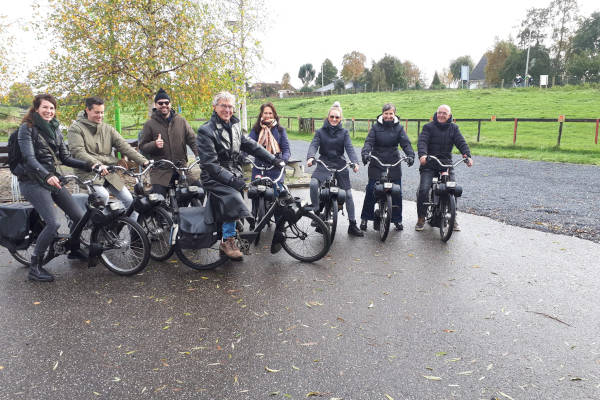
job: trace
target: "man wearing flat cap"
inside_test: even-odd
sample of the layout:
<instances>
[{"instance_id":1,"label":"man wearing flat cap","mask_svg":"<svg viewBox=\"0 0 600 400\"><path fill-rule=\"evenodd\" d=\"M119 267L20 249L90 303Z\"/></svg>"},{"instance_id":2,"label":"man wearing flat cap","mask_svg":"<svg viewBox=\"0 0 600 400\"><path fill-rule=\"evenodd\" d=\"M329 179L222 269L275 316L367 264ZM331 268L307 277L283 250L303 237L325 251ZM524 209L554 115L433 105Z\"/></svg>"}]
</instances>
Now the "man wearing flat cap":
<instances>
[{"instance_id":1,"label":"man wearing flat cap","mask_svg":"<svg viewBox=\"0 0 600 400\"><path fill-rule=\"evenodd\" d=\"M198 154L196 136L188 122L171 108L170 97L161 87L154 98L155 107L150 118L143 126L139 147L142 153L154 160L167 159L176 164L187 165L187 146L189 146L196 157ZM176 173L170 168L166 169L154 168L150 174L153 192L167 195L168 187Z\"/></svg>"}]
</instances>

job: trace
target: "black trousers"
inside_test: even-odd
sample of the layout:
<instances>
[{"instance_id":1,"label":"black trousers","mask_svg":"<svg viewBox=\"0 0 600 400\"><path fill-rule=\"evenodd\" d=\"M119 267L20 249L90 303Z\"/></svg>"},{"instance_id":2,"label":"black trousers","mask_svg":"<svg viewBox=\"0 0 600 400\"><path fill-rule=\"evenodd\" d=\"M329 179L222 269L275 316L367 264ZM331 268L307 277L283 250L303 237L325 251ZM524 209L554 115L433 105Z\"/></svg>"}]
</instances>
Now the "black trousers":
<instances>
[{"instance_id":1,"label":"black trousers","mask_svg":"<svg viewBox=\"0 0 600 400\"><path fill-rule=\"evenodd\" d=\"M56 192L52 192L39 184L35 182L25 181L27 182L20 182L20 189L25 199L29 201L44 221L46 225L38 237L35 249L33 250L32 254L38 256L43 257L46 251L56 236L60 225L54 205L55 203L73 222L73 228L83 216L84 212L71 196L70 192L64 187Z\"/></svg>"},{"instance_id":2,"label":"black trousers","mask_svg":"<svg viewBox=\"0 0 600 400\"><path fill-rule=\"evenodd\" d=\"M423 203L428 202L428 196L429 190L432 185L432 181L433 177L437 177L440 171L436 170L427 168L428 169L420 169L420 180L419 187L417 193L417 213L419 218L423 218L426 216L427 208ZM455 179L455 175L453 169L450 172L450 179L453 180Z\"/></svg>"}]
</instances>

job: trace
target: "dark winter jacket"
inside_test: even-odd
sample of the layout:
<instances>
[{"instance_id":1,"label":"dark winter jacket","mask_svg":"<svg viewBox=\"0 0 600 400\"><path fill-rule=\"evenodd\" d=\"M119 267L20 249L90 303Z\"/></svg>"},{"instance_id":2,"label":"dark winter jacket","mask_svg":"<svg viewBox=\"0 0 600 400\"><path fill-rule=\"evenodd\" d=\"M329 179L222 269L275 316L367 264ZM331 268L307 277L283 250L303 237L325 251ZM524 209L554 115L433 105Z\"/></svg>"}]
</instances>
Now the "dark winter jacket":
<instances>
[{"instance_id":1,"label":"dark winter jacket","mask_svg":"<svg viewBox=\"0 0 600 400\"><path fill-rule=\"evenodd\" d=\"M241 130L240 121L233 115L230 120L230 124L225 124L214 111L211 119L198 129L197 142L202 171L201 176L203 186L212 196L214 211L216 215L220 217L220 221L233 221L239 218L249 216L250 214L239 191L231 186L233 178L243 177L242 164L242 152L248 153L266 162L273 163L277 158L253 140L243 135Z\"/></svg>"},{"instance_id":2,"label":"dark winter jacket","mask_svg":"<svg viewBox=\"0 0 600 400\"><path fill-rule=\"evenodd\" d=\"M348 131L342 127L341 121L337 126L332 126L326 119L322 127L316 131L307 153L307 159L314 158L318 150L320 156L319 159L325 163L331 169L341 169L348 163L344 157L344 151L353 163L358 163L358 159L353 147ZM338 186L346 191L351 188L348 168L341 173L337 173ZM328 179L331 175L322 165L317 163L317 166L311 177L323 182Z\"/></svg>"},{"instance_id":3,"label":"dark winter jacket","mask_svg":"<svg viewBox=\"0 0 600 400\"><path fill-rule=\"evenodd\" d=\"M452 122L452 115L450 115L447 122L443 123L437 121L437 114L434 114L433 121L425 125L418 139L418 156L419 158L425 155L433 155L440 159L443 163L448 164L453 160L451 154L453 146L457 147L461 154L471 157L470 149L459 129L457 125ZM420 168L429 168L438 169L436 161L429 161L426 165Z\"/></svg>"},{"instance_id":4,"label":"dark winter jacket","mask_svg":"<svg viewBox=\"0 0 600 400\"><path fill-rule=\"evenodd\" d=\"M287 136L286 129L281 126L277 125L271 129L271 133L277 142L280 148L281 152L275 155L280 158L287 162L291 156L289 142ZM280 170L276 168L266 172L265 175L273 179L277 178L280 174ZM258 141L258 137L261 132L256 132L253 128L249 134L249 137L255 141ZM270 166L271 164L260 160L256 160L256 164L260 166ZM252 177L256 176L262 172L253 166L252 173Z\"/></svg>"},{"instance_id":5,"label":"dark winter jacket","mask_svg":"<svg viewBox=\"0 0 600 400\"><path fill-rule=\"evenodd\" d=\"M164 118L160 112L155 109L152 114L151 118L144 124L139 145L141 152L154 160L167 159L176 164L187 165L187 145L191 148L194 155L198 155L196 140L193 130L187 121L173 110L168 118ZM156 184L164 186L168 186L172 176L173 172L171 168L153 168L150 174L152 184ZM164 142L163 148L157 148L156 143L159 134Z\"/></svg>"},{"instance_id":6,"label":"dark winter jacket","mask_svg":"<svg viewBox=\"0 0 600 400\"><path fill-rule=\"evenodd\" d=\"M41 137L42 131L36 127L24 123L19 127L18 134L18 143L21 154L21 161L15 169L15 173L18 177L19 181L34 181L51 190L53 189L46 182L49 177L61 175L55 162L55 157L62 164L71 167L91 171L91 165L84 161L72 157L66 145L60 132L56 132L55 137L51 138L44 134L45 143Z\"/></svg>"},{"instance_id":7,"label":"dark winter jacket","mask_svg":"<svg viewBox=\"0 0 600 400\"><path fill-rule=\"evenodd\" d=\"M369 132L361 152L363 159L370 154L375 156L385 164L393 164L400 159L400 153L397 147L400 145L407 156L414 158L415 154L410 141L400 122L398 117L394 116L394 121L383 121L383 116L380 114ZM370 161L368 171L368 179L378 179L385 170L375 159ZM389 169L389 175L393 181L400 179L402 174L400 164Z\"/></svg>"}]
</instances>

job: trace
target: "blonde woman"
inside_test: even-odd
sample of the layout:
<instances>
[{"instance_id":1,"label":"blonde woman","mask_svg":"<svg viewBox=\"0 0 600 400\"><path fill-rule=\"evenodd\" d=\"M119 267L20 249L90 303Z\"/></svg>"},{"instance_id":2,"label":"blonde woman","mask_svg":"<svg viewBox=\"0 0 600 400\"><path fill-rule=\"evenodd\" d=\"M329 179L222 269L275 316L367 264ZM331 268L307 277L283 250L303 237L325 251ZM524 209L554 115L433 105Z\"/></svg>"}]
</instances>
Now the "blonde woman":
<instances>
[{"instance_id":1,"label":"blonde woman","mask_svg":"<svg viewBox=\"0 0 600 400\"><path fill-rule=\"evenodd\" d=\"M316 131L313 139L309 147L307 158L307 166L312 166L315 161L316 154L319 153L319 159L332 169L341 169L347 164L343 154L346 153L354 165L353 171L358 173L358 159L353 147L351 141L348 131L342 127L342 109L339 102L335 102L329 110L327 118L321 128ZM348 234L353 236L362 237L363 235L356 223L355 210L352 195L350 178L348 168L340 173L336 173L336 178L340 189L346 190L346 208L350 224L348 230ZM311 176L310 189L310 195L313 208L318 211L319 200L318 199L318 192L320 184L327 179L330 175L326 168L319 164Z\"/></svg>"}]
</instances>

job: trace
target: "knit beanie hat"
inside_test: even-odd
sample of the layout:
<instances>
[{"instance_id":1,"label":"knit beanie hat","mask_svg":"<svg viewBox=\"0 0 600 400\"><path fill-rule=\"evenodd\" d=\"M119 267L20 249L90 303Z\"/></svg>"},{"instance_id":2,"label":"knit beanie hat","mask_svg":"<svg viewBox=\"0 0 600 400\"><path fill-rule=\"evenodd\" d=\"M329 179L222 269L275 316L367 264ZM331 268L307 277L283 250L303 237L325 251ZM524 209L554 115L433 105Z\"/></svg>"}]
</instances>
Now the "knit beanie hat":
<instances>
[{"instance_id":1,"label":"knit beanie hat","mask_svg":"<svg viewBox=\"0 0 600 400\"><path fill-rule=\"evenodd\" d=\"M165 99L170 101L170 98L163 88L160 88L156 94L154 100L155 103L159 101L160 100Z\"/></svg>"}]
</instances>

